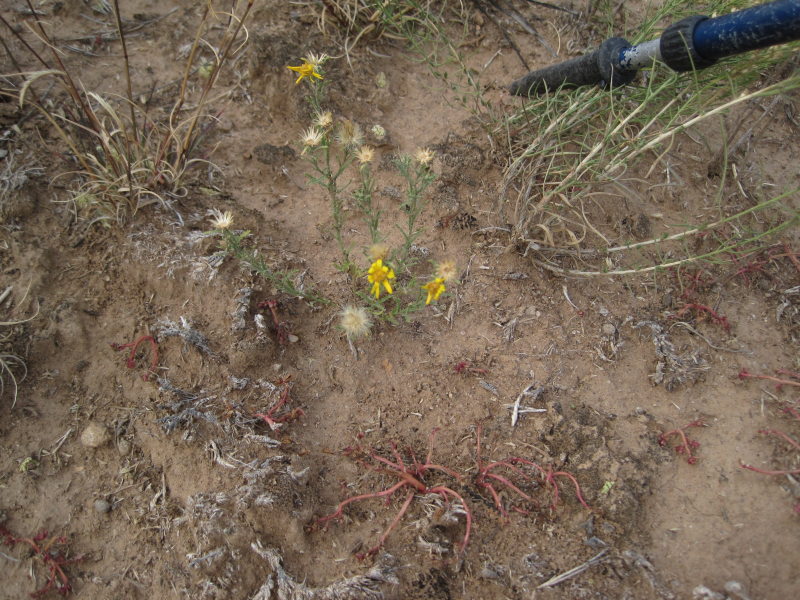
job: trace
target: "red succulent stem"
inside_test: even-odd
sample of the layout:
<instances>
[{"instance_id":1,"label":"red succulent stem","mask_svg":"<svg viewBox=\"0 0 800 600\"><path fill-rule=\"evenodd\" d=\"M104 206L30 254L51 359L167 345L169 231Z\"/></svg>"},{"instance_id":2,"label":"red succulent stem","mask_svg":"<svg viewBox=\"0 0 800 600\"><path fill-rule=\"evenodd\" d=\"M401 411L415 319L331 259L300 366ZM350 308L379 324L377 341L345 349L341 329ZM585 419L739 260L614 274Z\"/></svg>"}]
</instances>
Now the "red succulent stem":
<instances>
[{"instance_id":1,"label":"red succulent stem","mask_svg":"<svg viewBox=\"0 0 800 600\"><path fill-rule=\"evenodd\" d=\"M800 387L800 381L796 381L788 379L783 379L773 376L768 375L751 373L744 368L739 371L738 377L743 380L749 378L769 380L775 382L779 390L784 385L795 386ZM778 373L787 373L787 372L779 369Z\"/></svg>"},{"instance_id":2,"label":"red succulent stem","mask_svg":"<svg viewBox=\"0 0 800 600\"><path fill-rule=\"evenodd\" d=\"M795 475L800 474L800 469L788 470L766 470L744 463L739 464L742 468L750 470L758 473L770 475Z\"/></svg>"},{"instance_id":3,"label":"red succulent stem","mask_svg":"<svg viewBox=\"0 0 800 600\"><path fill-rule=\"evenodd\" d=\"M787 434L779 430L759 430L759 434L760 433L768 435L773 435L782 438L797 449L800 450L800 443L799 443Z\"/></svg>"},{"instance_id":4,"label":"red succulent stem","mask_svg":"<svg viewBox=\"0 0 800 600\"><path fill-rule=\"evenodd\" d=\"M123 349L130 348L130 352L126 361L127 368L132 369L136 367L136 359L135 357L138 346L145 342L149 342L151 350L151 364L147 373L142 376L143 380L148 381L150 375L157 375L158 355L158 350L157 343L153 336L149 335L143 335L135 340L125 344L121 344L111 343L110 345L114 350L118 351Z\"/></svg>"}]
</instances>

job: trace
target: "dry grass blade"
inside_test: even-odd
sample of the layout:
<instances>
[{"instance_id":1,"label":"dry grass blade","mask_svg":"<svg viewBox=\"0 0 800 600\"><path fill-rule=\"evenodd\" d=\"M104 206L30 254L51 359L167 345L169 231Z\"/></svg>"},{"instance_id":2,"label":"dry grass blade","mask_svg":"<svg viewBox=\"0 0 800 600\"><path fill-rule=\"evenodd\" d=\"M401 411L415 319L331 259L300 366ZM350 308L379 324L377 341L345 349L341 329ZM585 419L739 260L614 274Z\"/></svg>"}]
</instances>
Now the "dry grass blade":
<instances>
[{"instance_id":1,"label":"dry grass blade","mask_svg":"<svg viewBox=\"0 0 800 600\"><path fill-rule=\"evenodd\" d=\"M565 572L558 575L539 585L537 589L553 587L563 582L575 577L587 570L591 567L602 562L608 550L604 549L593 557L585 562Z\"/></svg>"},{"instance_id":2,"label":"dry grass blade","mask_svg":"<svg viewBox=\"0 0 800 600\"><path fill-rule=\"evenodd\" d=\"M725 260L725 255L775 235L798 221L798 215L790 200L798 191L781 183L775 192L756 177L746 194L735 174L726 178L733 150L745 151L736 140L741 123L728 136L729 120L741 114L744 121L758 121L779 104L777 100L800 88L800 74L791 44L760 53L754 52L727 59L726 64L680 76L657 62L645 72L643 78L624 88L610 92L589 88L572 91L563 90L530 99L495 132L505 138L511 158L504 180L501 209L507 206L513 210L512 216L501 215L513 224L512 238L535 263L552 272L568 276L625 275L653 272L691 262ZM717 200L714 210L705 210L703 219L693 223L681 223L682 232L675 234L667 220L658 223L658 231L632 232L619 226L619 213L629 206L642 206L655 188L672 189L689 175L685 148L709 138L718 122L726 142L716 157L718 179L710 179ZM678 18L692 8L683 0L669 0L652 11L635 32L639 39L657 38L659 21ZM721 200L733 184L746 200L735 212ZM713 240L717 247L704 246L688 239ZM746 4L736 0L725 3L725 11ZM626 241L629 234L644 241Z\"/></svg>"},{"instance_id":3,"label":"dry grass blade","mask_svg":"<svg viewBox=\"0 0 800 600\"><path fill-rule=\"evenodd\" d=\"M14 389L12 408L16 405L19 388L19 384L27 375L27 366L23 358L14 352L4 348L0 353L0 397L5 390L5 375L9 377L13 385ZM10 340L11 332L5 331L9 328L29 322L38 316L39 312L39 307L37 307L35 314L25 319L15 320L9 320L0 322L0 346L5 346ZM13 288L9 287L2 294L2 299L0 299L0 303L4 302ZM23 371L21 375L15 374L13 368ZM21 304L27 296L28 290L26 290L22 300L17 304Z\"/></svg>"},{"instance_id":4,"label":"dry grass blade","mask_svg":"<svg viewBox=\"0 0 800 600\"><path fill-rule=\"evenodd\" d=\"M62 75L66 74L62 71L54 69L48 69L25 74L26 76L24 81L18 93L18 104L21 109L25 102L25 97L28 90L32 84L40 78L45 76L54 75L64 76Z\"/></svg>"},{"instance_id":5,"label":"dry grass blade","mask_svg":"<svg viewBox=\"0 0 800 600\"><path fill-rule=\"evenodd\" d=\"M3 20L14 36L45 68L38 71L7 74L8 81L20 80L15 89L3 91L3 95L13 97L21 106L28 104L43 116L65 144L81 168L69 174L78 180L72 202L75 215L88 224L122 222L131 218L143 207L157 203L169 208L172 197L180 196L190 168L209 162L192 157L209 128L205 123L209 103L214 101L211 92L224 66L241 51L248 38L244 22L251 10L254 0L239 4L240 14L216 11L210 2L204 6L193 45L185 69L179 93L163 123L158 121L134 100L125 29L120 13L118 0L114 0L107 13L115 20L116 36L121 43L127 95L116 99L81 87L64 64L55 40L36 16L28 26L29 31L48 50L57 68L52 68L19 31L10 28L10 24ZM194 64L201 47L214 55L214 67L200 84L197 101L192 104L190 115L182 115L190 92L190 76L197 71ZM44 79L52 79L67 92L69 100L60 104L44 103L37 96L36 89ZM222 22L219 49L203 37L213 31ZM119 102L127 106L120 110Z\"/></svg>"}]
</instances>

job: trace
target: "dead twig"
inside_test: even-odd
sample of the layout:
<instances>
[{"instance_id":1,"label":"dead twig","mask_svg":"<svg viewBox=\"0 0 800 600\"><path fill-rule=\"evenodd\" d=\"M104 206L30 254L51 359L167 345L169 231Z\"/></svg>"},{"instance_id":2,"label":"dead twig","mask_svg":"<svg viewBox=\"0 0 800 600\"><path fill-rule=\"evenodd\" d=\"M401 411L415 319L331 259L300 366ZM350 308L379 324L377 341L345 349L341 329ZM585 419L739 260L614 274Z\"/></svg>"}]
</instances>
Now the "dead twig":
<instances>
[{"instance_id":1,"label":"dead twig","mask_svg":"<svg viewBox=\"0 0 800 600\"><path fill-rule=\"evenodd\" d=\"M593 566L603 562L608 551L607 549L603 549L602 551L587 561L559 575L555 576L549 580L539 585L537 589L553 587L561 583L577 576Z\"/></svg>"},{"instance_id":2,"label":"dead twig","mask_svg":"<svg viewBox=\"0 0 800 600\"><path fill-rule=\"evenodd\" d=\"M520 414L533 413L540 413L547 412L547 408L540 408L522 407L521 402L524 397L530 397L532 402L536 401L541 397L545 390L544 385L534 389L535 383L532 383L523 390L517 397L513 405L506 406L512 409L511 423L512 429L517 424Z\"/></svg>"}]
</instances>

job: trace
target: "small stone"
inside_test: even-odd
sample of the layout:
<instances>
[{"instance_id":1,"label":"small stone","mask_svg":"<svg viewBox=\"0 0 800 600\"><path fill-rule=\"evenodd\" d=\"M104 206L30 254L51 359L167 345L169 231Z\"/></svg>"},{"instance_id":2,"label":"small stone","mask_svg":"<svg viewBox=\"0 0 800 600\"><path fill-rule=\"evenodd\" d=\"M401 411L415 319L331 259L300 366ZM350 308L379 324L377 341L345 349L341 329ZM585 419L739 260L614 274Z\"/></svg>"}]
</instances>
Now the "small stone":
<instances>
[{"instance_id":1,"label":"small stone","mask_svg":"<svg viewBox=\"0 0 800 600\"><path fill-rule=\"evenodd\" d=\"M117 444L118 453L122 456L127 456L131 451L131 443L124 439L120 439Z\"/></svg>"},{"instance_id":2,"label":"small stone","mask_svg":"<svg viewBox=\"0 0 800 600\"><path fill-rule=\"evenodd\" d=\"M92 448L97 448L106 444L110 438L108 431L104 426L96 422L90 422L81 434L80 441L84 446Z\"/></svg>"},{"instance_id":3,"label":"small stone","mask_svg":"<svg viewBox=\"0 0 800 600\"><path fill-rule=\"evenodd\" d=\"M233 121L229 118L222 117L222 118L217 119L216 125L216 129L222 132L227 133L231 132L234 127Z\"/></svg>"},{"instance_id":4,"label":"small stone","mask_svg":"<svg viewBox=\"0 0 800 600\"><path fill-rule=\"evenodd\" d=\"M616 326L610 323L606 323L602 325L602 333L607 336L611 336L615 334L616 330Z\"/></svg>"},{"instance_id":5,"label":"small stone","mask_svg":"<svg viewBox=\"0 0 800 600\"><path fill-rule=\"evenodd\" d=\"M288 334L287 338L290 343L296 343L299 341L299 337L293 334Z\"/></svg>"},{"instance_id":6,"label":"small stone","mask_svg":"<svg viewBox=\"0 0 800 600\"><path fill-rule=\"evenodd\" d=\"M269 144L263 144L253 148L253 154L258 161L264 164L279 166L296 159L296 152L289 146L276 146Z\"/></svg>"},{"instance_id":7,"label":"small stone","mask_svg":"<svg viewBox=\"0 0 800 600\"><path fill-rule=\"evenodd\" d=\"M490 580L501 580L506 570L502 566L490 563L485 563L479 573L479 578Z\"/></svg>"},{"instance_id":8,"label":"small stone","mask_svg":"<svg viewBox=\"0 0 800 600\"><path fill-rule=\"evenodd\" d=\"M107 501L102 499L99 499L94 501L94 510L99 513L104 514L110 512L111 508L111 504Z\"/></svg>"}]
</instances>

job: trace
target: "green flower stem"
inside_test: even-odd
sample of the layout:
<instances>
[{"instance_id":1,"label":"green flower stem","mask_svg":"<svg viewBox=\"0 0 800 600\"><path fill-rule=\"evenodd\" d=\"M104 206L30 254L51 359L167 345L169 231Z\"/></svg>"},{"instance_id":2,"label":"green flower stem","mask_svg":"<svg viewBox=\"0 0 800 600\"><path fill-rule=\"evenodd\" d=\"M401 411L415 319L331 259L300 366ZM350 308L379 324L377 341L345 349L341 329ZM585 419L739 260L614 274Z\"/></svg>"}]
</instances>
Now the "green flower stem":
<instances>
[{"instance_id":1,"label":"green flower stem","mask_svg":"<svg viewBox=\"0 0 800 600\"><path fill-rule=\"evenodd\" d=\"M399 171L407 183L406 200L401 207L407 212L406 230L398 225L397 227L403 237L403 244L399 251L393 254L393 263L401 270L408 270L416 261L409 257L410 248L424 230L416 228L416 222L426 205L424 198L424 192L436 177L426 165L414 163L410 157L404 155L396 163Z\"/></svg>"},{"instance_id":2,"label":"green flower stem","mask_svg":"<svg viewBox=\"0 0 800 600\"><path fill-rule=\"evenodd\" d=\"M219 230L218 233L222 238L224 245L222 252L235 258L241 263L274 285L282 292L294 297L300 297L311 303L330 304L329 300L312 290L301 289L295 282L297 275L297 271L276 271L269 267L262 257L255 251L245 246L242 241L249 236L250 232L246 231L238 233L228 230Z\"/></svg>"},{"instance_id":3,"label":"green flower stem","mask_svg":"<svg viewBox=\"0 0 800 600\"><path fill-rule=\"evenodd\" d=\"M380 219L382 215L382 211L373 205L373 200L375 188L375 181L369 164L365 164L360 167L359 171L361 178L361 184L353 195L356 205L362 213L365 222L369 230L371 243L376 244L382 240L379 229Z\"/></svg>"}]
</instances>

